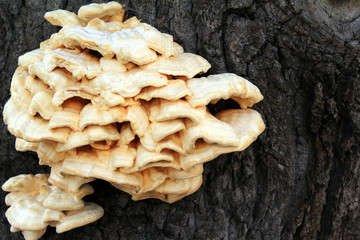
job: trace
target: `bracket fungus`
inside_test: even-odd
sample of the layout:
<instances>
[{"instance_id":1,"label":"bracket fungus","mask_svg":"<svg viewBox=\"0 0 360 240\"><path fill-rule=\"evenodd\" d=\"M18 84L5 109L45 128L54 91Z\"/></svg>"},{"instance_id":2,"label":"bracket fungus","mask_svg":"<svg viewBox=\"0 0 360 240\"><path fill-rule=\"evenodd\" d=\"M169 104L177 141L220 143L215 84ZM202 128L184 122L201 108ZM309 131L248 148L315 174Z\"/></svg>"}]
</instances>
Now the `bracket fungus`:
<instances>
[{"instance_id":1,"label":"bracket fungus","mask_svg":"<svg viewBox=\"0 0 360 240\"><path fill-rule=\"evenodd\" d=\"M51 166L51 175L22 175L9 179L3 186L3 190L10 191L6 198L6 204L11 205L6 214L11 226L11 231L21 231L26 239L37 239L44 233L47 226L55 226L58 233L98 220L103 214L102 208L93 203L85 203L81 198L94 191L88 183L98 178L108 181L115 187L132 195L133 200L156 198L172 203L196 191L202 184L203 164L221 154L243 150L252 143L265 128L260 113L248 108L263 99L259 89L249 81L234 74L226 73L204 77L194 78L198 74L205 73L211 66L202 56L184 52L182 47L173 41L172 36L161 32L149 25L141 22L135 17L125 20L123 6L115 2L103 4L92 4L81 7L77 15L62 9L46 13L45 18L53 25L62 26L61 30L40 44L40 48L19 56L19 65L12 78L11 97L4 107L3 117L9 131L16 137L16 150L21 151L33 151L37 153L41 164ZM207 104L230 98L237 102L241 108L222 111L214 116L207 109Z\"/></svg>"},{"instance_id":2,"label":"bracket fungus","mask_svg":"<svg viewBox=\"0 0 360 240\"><path fill-rule=\"evenodd\" d=\"M55 227L58 233L70 230L77 227L85 225L102 217L104 213L103 208L94 203L86 203L81 199L87 195L93 193L93 188L88 184L83 184L76 189L65 190L58 186L51 184L48 180L49 174L25 175L24 174L13 177L6 181L2 187L4 191L10 192L5 199L5 203L10 206L6 212L6 216L11 225L11 232L21 231L27 240L40 238L45 232L48 225Z\"/></svg>"}]
</instances>

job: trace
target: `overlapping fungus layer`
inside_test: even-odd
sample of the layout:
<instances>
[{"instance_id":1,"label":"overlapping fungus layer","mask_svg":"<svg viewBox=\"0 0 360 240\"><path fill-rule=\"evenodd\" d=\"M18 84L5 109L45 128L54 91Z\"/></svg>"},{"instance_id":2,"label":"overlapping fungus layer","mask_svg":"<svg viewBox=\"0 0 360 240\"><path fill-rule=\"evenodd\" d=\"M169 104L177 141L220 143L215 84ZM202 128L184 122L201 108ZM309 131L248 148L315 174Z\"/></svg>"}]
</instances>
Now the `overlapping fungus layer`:
<instances>
[{"instance_id":1,"label":"overlapping fungus layer","mask_svg":"<svg viewBox=\"0 0 360 240\"><path fill-rule=\"evenodd\" d=\"M49 183L47 174L38 174L36 175L20 175L11 178L2 186L3 190L10 192L5 199L5 203L12 206L6 211L6 216L11 225L11 231L14 232L22 231L22 233L27 240L38 239L44 234L48 225L55 227L58 234L87 224L97 220L103 216L104 210L98 205L94 203L86 203L81 199L87 195L93 193L93 188L82 179L78 179L78 181L73 181L64 189Z\"/></svg>"},{"instance_id":2,"label":"overlapping fungus layer","mask_svg":"<svg viewBox=\"0 0 360 240\"><path fill-rule=\"evenodd\" d=\"M211 66L202 56L184 52L181 46L173 41L172 36L161 32L149 25L141 22L135 17L125 20L123 7L119 3L112 2L105 4L92 4L81 7L77 15L64 10L58 10L46 13L45 18L51 23L63 28L41 44L40 48L19 56L19 65L12 79L11 96L4 109L4 119L10 132L16 136L16 150L37 152L40 163L52 167L48 182L66 190L72 181L91 181L97 178L107 180L116 187L131 194L133 199L157 198L170 203L178 200L196 191L202 183L203 163L212 160L221 154L245 149L264 129L264 124L259 113L249 108L264 98L258 88L248 81L234 74L227 73L198 78L194 76L205 73ZM214 116L208 110L206 106L219 100L230 98L237 102L242 108L223 111Z\"/></svg>"}]
</instances>

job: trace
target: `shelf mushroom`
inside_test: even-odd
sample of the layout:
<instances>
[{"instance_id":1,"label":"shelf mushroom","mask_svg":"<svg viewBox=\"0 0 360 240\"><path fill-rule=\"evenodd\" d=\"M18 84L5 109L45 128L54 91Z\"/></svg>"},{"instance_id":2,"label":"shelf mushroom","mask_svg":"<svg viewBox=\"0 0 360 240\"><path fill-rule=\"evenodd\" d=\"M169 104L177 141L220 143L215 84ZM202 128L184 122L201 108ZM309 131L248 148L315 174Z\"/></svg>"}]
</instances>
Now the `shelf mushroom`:
<instances>
[{"instance_id":1,"label":"shelf mushroom","mask_svg":"<svg viewBox=\"0 0 360 240\"><path fill-rule=\"evenodd\" d=\"M48 180L49 174L26 175L23 174L9 179L3 184L2 189L9 192L5 200L6 204L10 206L5 215L10 223L12 232L21 231L24 236L27 240L40 238L45 232L48 225L56 227L56 231L60 233L95 221L103 216L104 212L100 206L94 203L86 203L80 199L89 194L93 193L93 189L89 184L84 184L76 191L66 191L55 185L51 185Z\"/></svg>"},{"instance_id":2,"label":"shelf mushroom","mask_svg":"<svg viewBox=\"0 0 360 240\"><path fill-rule=\"evenodd\" d=\"M111 2L102 4L91 4L80 8L78 14L62 10L45 13L45 18L52 24L63 28L41 44L40 47L19 57L19 65L13 76L11 87L11 97L4 107L3 117L9 131L16 137L16 150L21 151L35 151L38 155L39 163L51 167L51 175L22 175L10 179L3 186L3 190L10 191L6 199L9 208L6 215L12 227L10 231L21 231L26 239L37 239L44 233L47 226L55 226L58 233L95 221L103 215L103 209L94 203L85 203L81 198L94 191L88 183L98 178L108 181L115 187L132 195L133 200L156 198L169 203L175 202L196 191L202 184L203 163L214 159L221 154L243 150L252 143L265 128L260 114L249 108L263 99L259 89L249 81L234 74L226 73L201 77L196 76L205 73L211 66L203 57L190 53L185 53L182 47L173 40L172 36L164 33L134 17L124 21L124 7L118 3ZM241 108L222 111L214 116L207 109L208 104L230 98L237 102ZM26 216L19 219L19 214Z\"/></svg>"}]
</instances>

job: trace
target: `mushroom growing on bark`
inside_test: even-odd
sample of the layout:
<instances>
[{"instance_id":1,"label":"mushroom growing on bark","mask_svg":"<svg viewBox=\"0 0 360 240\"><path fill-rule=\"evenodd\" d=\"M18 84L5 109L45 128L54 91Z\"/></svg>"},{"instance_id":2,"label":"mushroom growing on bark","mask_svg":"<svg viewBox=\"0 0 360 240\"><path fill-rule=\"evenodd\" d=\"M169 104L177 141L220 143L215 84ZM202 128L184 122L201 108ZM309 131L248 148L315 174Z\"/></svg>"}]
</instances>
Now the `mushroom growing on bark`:
<instances>
[{"instance_id":1,"label":"mushroom growing on bark","mask_svg":"<svg viewBox=\"0 0 360 240\"><path fill-rule=\"evenodd\" d=\"M49 179L43 175L23 175L10 179L2 188L9 192L7 204L11 206L6 213L13 231L22 231L27 239L37 239L44 233L47 225L56 226L57 232L63 232L96 220L102 216L103 210L94 203L85 203L80 199L94 190L86 183L99 178L132 195L133 200L156 198L172 203L196 191L202 184L203 163L212 160L221 154L243 150L252 143L265 128L260 113L248 108L263 99L259 89L249 81L234 74L226 73L195 78L199 74L205 73L211 66L202 56L184 52L181 46L174 42L172 36L161 32L149 25L141 22L135 17L124 20L124 7L114 1L106 4L92 4L81 7L77 15L64 10L58 10L44 14L45 18L53 25L62 26L61 30L40 44L40 48L19 57L19 65L12 79L11 97L4 107L4 120L9 130L16 138L16 150L37 152L40 163L52 167ZM214 116L207 109L207 104L230 98L237 102L241 108L223 111ZM26 218L19 218L19 214L25 214Z\"/></svg>"},{"instance_id":2,"label":"mushroom growing on bark","mask_svg":"<svg viewBox=\"0 0 360 240\"><path fill-rule=\"evenodd\" d=\"M104 212L101 207L94 203L85 203L81 198L89 194L93 193L93 188L87 184L83 185L75 191L66 191L55 185L51 185L48 180L49 175L45 174L39 174L35 175L19 175L8 180L3 184L2 189L9 192L5 200L6 204L10 206L6 212L6 216L11 225L11 232L21 231L26 240L36 239L40 238L45 232L48 225L56 227L56 231L59 233L70 230L74 228L88 224L102 217Z\"/></svg>"}]
</instances>

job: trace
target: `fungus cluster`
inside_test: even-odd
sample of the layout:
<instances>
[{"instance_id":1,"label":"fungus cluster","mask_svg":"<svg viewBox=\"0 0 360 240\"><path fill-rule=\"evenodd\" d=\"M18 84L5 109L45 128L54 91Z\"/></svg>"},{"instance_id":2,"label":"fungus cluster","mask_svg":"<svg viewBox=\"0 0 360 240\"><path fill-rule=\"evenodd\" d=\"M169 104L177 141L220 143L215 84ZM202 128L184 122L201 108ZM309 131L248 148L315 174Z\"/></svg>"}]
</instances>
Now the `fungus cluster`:
<instances>
[{"instance_id":1,"label":"fungus cluster","mask_svg":"<svg viewBox=\"0 0 360 240\"><path fill-rule=\"evenodd\" d=\"M53 25L62 26L61 30L40 44L40 48L20 56L17 69L11 82L11 97L4 107L4 120L10 132L16 136L16 150L21 151L33 151L37 153L40 163L51 167L51 175L21 175L11 179L3 185L3 189L10 192L7 203L11 206L6 213L13 231L22 230L26 239L32 239L28 235L41 236L47 225L56 226L59 233L84 224L78 223L66 228L67 216L62 211L81 215L88 211L97 214L92 221L101 217L103 209L94 203L84 204L81 198L93 190L87 183L97 179L106 180L119 189L131 194L133 200L156 198L172 203L196 191L202 183L203 163L212 160L221 154L242 150L249 146L265 128L259 113L249 108L264 98L258 88L247 80L236 75L227 73L196 78L197 74L205 73L211 66L202 56L184 52L182 47L173 41L172 36L161 32L149 25L141 22L135 17L124 20L124 8L114 1L106 4L91 4L80 8L77 15L64 10L58 10L46 13L45 18ZM222 111L214 116L207 109L207 104L230 98L237 102L241 108ZM13 218L14 212L26 212L36 222L41 226L34 229L20 224ZM67 209L59 200L52 205L48 204L54 196L71 201L75 209ZM40 210L35 214L26 208L36 205ZM12 187L14 182L21 182L21 188ZM47 212L54 215L47 219Z\"/></svg>"},{"instance_id":2,"label":"fungus cluster","mask_svg":"<svg viewBox=\"0 0 360 240\"><path fill-rule=\"evenodd\" d=\"M87 224L97 220L103 216L104 212L101 206L94 203L86 203L81 199L87 195L93 193L94 189L83 181L75 182L65 188L61 188L48 182L48 174L39 174L35 175L20 175L11 178L2 186L3 190L10 192L5 199L5 203L12 206L6 211L6 216L11 225L11 232L16 232L21 231L26 240L39 239L45 232L48 225L55 227L58 234Z\"/></svg>"}]
</instances>

